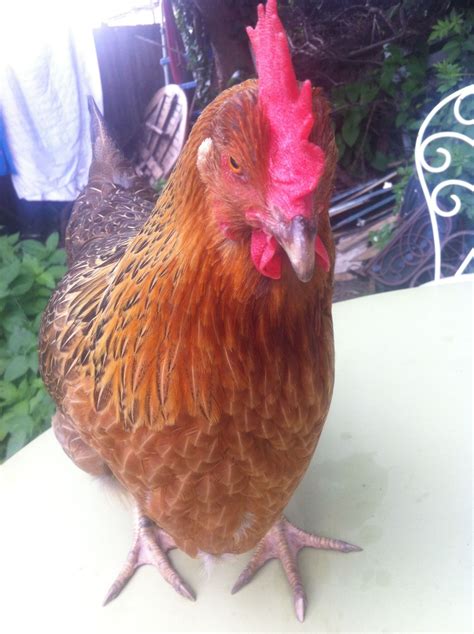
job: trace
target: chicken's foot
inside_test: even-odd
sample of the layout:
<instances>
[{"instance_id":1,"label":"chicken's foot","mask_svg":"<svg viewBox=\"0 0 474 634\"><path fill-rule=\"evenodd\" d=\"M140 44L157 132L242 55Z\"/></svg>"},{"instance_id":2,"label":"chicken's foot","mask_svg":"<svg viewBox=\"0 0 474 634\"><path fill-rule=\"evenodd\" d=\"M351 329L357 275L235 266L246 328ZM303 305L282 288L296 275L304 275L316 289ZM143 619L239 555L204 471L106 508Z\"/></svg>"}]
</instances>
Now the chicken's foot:
<instances>
[{"instance_id":1,"label":"chicken's foot","mask_svg":"<svg viewBox=\"0 0 474 634\"><path fill-rule=\"evenodd\" d=\"M178 574L173 567L167 555L169 551L177 547L173 538L155 524L137 508L135 508L135 522L134 541L124 566L109 590L103 604L105 605L117 597L139 566L147 564L156 566L163 577L181 595L191 600L195 601L195 594Z\"/></svg>"},{"instance_id":2,"label":"chicken's foot","mask_svg":"<svg viewBox=\"0 0 474 634\"><path fill-rule=\"evenodd\" d=\"M282 518L276 522L259 543L251 560L239 577L232 590L232 595L249 583L259 569L268 561L272 559L279 559L282 565L293 593L295 611L297 618L301 623L304 619L307 601L297 562L298 554L301 549L307 547L328 550L334 550L346 553L362 550L358 546L339 540L321 537L305 532L292 524L283 516Z\"/></svg>"}]
</instances>

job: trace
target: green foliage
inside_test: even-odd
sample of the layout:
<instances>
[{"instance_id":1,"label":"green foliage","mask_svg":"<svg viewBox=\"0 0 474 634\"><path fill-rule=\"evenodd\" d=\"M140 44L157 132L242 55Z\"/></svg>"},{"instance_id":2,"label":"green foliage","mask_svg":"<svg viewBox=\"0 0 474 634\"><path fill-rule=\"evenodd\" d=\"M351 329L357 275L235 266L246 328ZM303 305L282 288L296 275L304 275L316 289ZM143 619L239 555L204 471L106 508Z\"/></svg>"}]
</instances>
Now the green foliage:
<instances>
[{"instance_id":1,"label":"green foliage","mask_svg":"<svg viewBox=\"0 0 474 634\"><path fill-rule=\"evenodd\" d=\"M390 242L394 228L394 225L389 223L385 223L380 230L376 231L369 231L369 240L370 244L375 246L381 250Z\"/></svg>"},{"instance_id":2,"label":"green foliage","mask_svg":"<svg viewBox=\"0 0 474 634\"><path fill-rule=\"evenodd\" d=\"M444 19L440 19L433 28L428 40L431 43L441 41L453 35L463 35L465 29L464 18L453 9L450 14Z\"/></svg>"},{"instance_id":3,"label":"green foliage","mask_svg":"<svg viewBox=\"0 0 474 634\"><path fill-rule=\"evenodd\" d=\"M19 240L19 234L0 236L0 462L11 455L49 426L54 406L38 374L38 332L42 313L55 286L66 270L64 250L58 248L58 234L52 234L44 244L34 240Z\"/></svg>"},{"instance_id":4,"label":"green foliage","mask_svg":"<svg viewBox=\"0 0 474 634\"><path fill-rule=\"evenodd\" d=\"M462 75L462 71L461 66L457 63L452 63L446 59L434 64L438 86L437 85L437 91L442 94L443 94L449 91L457 85L461 79Z\"/></svg>"},{"instance_id":5,"label":"green foliage","mask_svg":"<svg viewBox=\"0 0 474 634\"><path fill-rule=\"evenodd\" d=\"M336 137L341 163L349 172L359 175L371 170L385 171L389 165L402 165L398 174L405 183L412 172L414 143L420 126L427 113L440 99L463 85L471 84L474 65L474 11L459 12L453 9L449 15L435 23L427 42L418 39L410 49L390 43L385 46L383 59L379 67L358 81L337 87L332 91L332 99L336 115ZM465 144L454 149L458 171L469 163L467 153L471 149ZM453 130L454 125L440 118L434 123L441 129L443 125ZM402 198L399 191L396 199L400 203Z\"/></svg>"},{"instance_id":6,"label":"green foliage","mask_svg":"<svg viewBox=\"0 0 474 634\"><path fill-rule=\"evenodd\" d=\"M400 209L403 199L404 193L410 179L413 174L413 164L403 165L397 169L398 178L397 182L393 186L392 191L395 196L396 205L396 209Z\"/></svg>"},{"instance_id":7,"label":"green foliage","mask_svg":"<svg viewBox=\"0 0 474 634\"><path fill-rule=\"evenodd\" d=\"M209 62L210 42L209 37L205 29L204 24L197 8L192 3L185 0L176 0L173 4L175 12L177 25L183 40L186 52L188 67L192 72L197 84L196 93L196 106L202 108L210 102L214 97L212 89L212 67Z\"/></svg>"},{"instance_id":8,"label":"green foliage","mask_svg":"<svg viewBox=\"0 0 474 634\"><path fill-rule=\"evenodd\" d=\"M160 178L153 183L153 188L157 193L160 196L167 182L167 180L163 178Z\"/></svg>"}]
</instances>

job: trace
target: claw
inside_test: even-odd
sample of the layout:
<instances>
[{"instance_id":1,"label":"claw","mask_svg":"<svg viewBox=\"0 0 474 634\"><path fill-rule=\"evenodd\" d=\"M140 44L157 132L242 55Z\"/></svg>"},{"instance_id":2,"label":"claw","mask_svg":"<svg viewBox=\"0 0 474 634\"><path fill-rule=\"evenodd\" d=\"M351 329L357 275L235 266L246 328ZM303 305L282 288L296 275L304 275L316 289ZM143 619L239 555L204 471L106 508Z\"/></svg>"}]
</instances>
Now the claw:
<instances>
[{"instance_id":1,"label":"claw","mask_svg":"<svg viewBox=\"0 0 474 634\"><path fill-rule=\"evenodd\" d=\"M296 616L299 622L303 622L305 617L306 607L307 603L305 595L295 598L294 603L295 610Z\"/></svg>"},{"instance_id":2,"label":"claw","mask_svg":"<svg viewBox=\"0 0 474 634\"><path fill-rule=\"evenodd\" d=\"M295 614L299 622L304 622L307 601L297 564L297 557L300 550L306 547L328 550L333 550L345 553L361 551L359 547L344 541L317 536L306 532L296 527L283 517L276 523L259 543L253 556L233 587L231 592L234 594L250 582L255 575L269 559L280 559L293 594Z\"/></svg>"},{"instance_id":3,"label":"claw","mask_svg":"<svg viewBox=\"0 0 474 634\"><path fill-rule=\"evenodd\" d=\"M117 597L131 578L138 567L148 564L157 567L164 578L179 594L188 599L194 601L195 593L178 574L173 567L167 555L169 551L177 547L172 537L154 524L136 508L135 513L135 529L134 542L123 567L107 594L103 603L104 606Z\"/></svg>"}]
</instances>

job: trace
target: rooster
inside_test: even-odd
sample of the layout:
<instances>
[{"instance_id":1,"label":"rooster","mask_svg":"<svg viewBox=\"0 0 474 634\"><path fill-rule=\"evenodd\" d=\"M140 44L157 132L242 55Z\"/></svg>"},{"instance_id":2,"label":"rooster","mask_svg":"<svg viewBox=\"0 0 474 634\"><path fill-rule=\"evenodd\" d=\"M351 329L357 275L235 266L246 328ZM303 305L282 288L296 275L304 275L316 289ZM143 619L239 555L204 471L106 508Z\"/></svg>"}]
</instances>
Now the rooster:
<instances>
[{"instance_id":1,"label":"rooster","mask_svg":"<svg viewBox=\"0 0 474 634\"><path fill-rule=\"evenodd\" d=\"M203 111L159 200L154 204L152 191L137 181L108 134L98 112L92 112L94 156L87 188L75 205L67 237L70 268L49 302L41 327L41 373L57 405L52 427L66 452L78 466L93 474L111 473L134 498L136 519L134 541L124 566L107 595L106 602L116 597L140 564L156 565L165 579L182 595L194 600L193 592L172 566L166 553L176 547L195 558L256 550L232 591L242 588L269 558L280 559L292 590L297 619L304 620L306 599L297 564L298 551L304 546L350 552L359 549L347 543L306 533L292 525L282 514L313 455L327 415L333 389L334 359L331 307L334 254L328 212L337 152L327 105L321 91L296 81L284 29L277 15L276 0L269 0L266 7L259 5L257 27L248 30L259 76L222 93Z\"/></svg>"}]
</instances>

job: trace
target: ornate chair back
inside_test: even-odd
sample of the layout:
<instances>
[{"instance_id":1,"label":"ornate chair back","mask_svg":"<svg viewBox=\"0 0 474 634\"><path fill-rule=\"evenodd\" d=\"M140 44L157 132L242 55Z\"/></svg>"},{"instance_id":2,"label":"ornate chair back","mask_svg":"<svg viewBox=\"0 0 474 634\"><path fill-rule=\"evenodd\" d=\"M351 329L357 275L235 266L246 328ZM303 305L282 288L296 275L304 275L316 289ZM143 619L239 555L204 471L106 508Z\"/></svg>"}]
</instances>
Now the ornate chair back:
<instances>
[{"instance_id":1,"label":"ornate chair back","mask_svg":"<svg viewBox=\"0 0 474 634\"><path fill-rule=\"evenodd\" d=\"M453 148L455 143L467 143L472 150L471 168L474 164L474 139L472 133L474 127L469 130L468 126L474 126L474 118L466 118L469 100L470 112L474 112L474 85L469 85L449 95L434 107L423 122L418 133L415 148L415 164L419 179L429 212L433 231L434 249L434 280L438 281L446 274L442 266L443 248L448 245L440 237L438 222L439 217L450 218L456 216L463 208L463 202L457 192L465 194L464 206L470 205L470 217L474 219L474 183L463 179L466 169L456 169L462 173L453 177ZM454 275L458 276L472 268L474 257L474 231L467 230L462 232L461 244L465 245L466 255L462 254L459 267L455 270ZM448 107L452 109L452 126L456 128L429 134L429 128L436 116L449 113ZM442 165L432 165L431 156L427 156L427 149L432 143L428 155L433 149L443 158ZM447 205L441 203L438 197L444 193L445 199L452 199ZM433 185L434 178L429 174L440 175L440 181ZM454 205L448 209L444 207L451 205L451 201ZM443 146L448 141L448 147ZM448 239L456 237L451 235Z\"/></svg>"}]
</instances>

